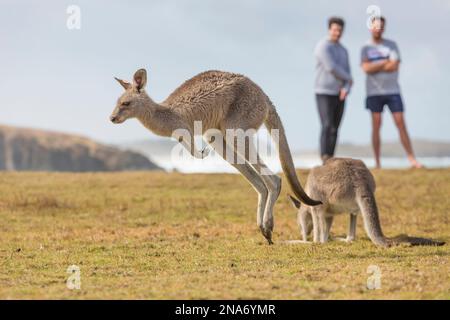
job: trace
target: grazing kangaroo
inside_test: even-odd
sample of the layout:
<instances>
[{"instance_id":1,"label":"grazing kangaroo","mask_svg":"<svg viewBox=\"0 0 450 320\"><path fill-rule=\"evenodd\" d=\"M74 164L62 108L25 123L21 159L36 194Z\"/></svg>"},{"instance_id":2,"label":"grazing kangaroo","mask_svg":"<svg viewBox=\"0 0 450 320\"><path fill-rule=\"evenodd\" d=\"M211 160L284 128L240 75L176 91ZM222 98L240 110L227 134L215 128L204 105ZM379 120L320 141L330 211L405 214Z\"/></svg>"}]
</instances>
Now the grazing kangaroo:
<instances>
[{"instance_id":1,"label":"grazing kangaroo","mask_svg":"<svg viewBox=\"0 0 450 320\"><path fill-rule=\"evenodd\" d=\"M441 245L445 243L429 239L403 236L392 239L386 238L383 234L380 223L378 211L374 195L375 187L375 181L371 173L362 161L348 158L332 158L326 161L324 165L313 168L308 177L304 190L314 198L322 201L323 205L313 207L301 206L299 201L291 197L292 202L298 210L297 221L301 230L303 242L307 242L307 236L313 229L313 242L327 242L334 215L342 213L350 213L349 231L345 240L349 242L355 240L357 214L361 213L366 231L369 237L374 244L385 247L402 243L414 245Z\"/></svg>"},{"instance_id":2,"label":"grazing kangaroo","mask_svg":"<svg viewBox=\"0 0 450 320\"><path fill-rule=\"evenodd\" d=\"M193 138L195 122L200 121L202 125L202 133L213 149L239 171L249 182L258 193L257 225L268 242L272 244L273 218L273 208L281 189L281 179L275 174L270 172L257 153L252 141L248 139L243 153L237 146L235 137L230 138L226 133L230 130L256 130L264 123L269 131L278 130L279 140L273 139L278 148L281 165L297 201L313 206L322 203L309 198L304 191L297 177L282 123L271 101L258 85L243 75L218 71L207 71L199 74L183 83L167 99L160 103L154 102L144 90L147 80L147 73L145 69L140 69L133 75L133 84L116 78L125 91L119 98L110 119L114 123L121 123L130 118L136 118L148 129L158 135L169 137L176 131L186 130L192 138L179 137L179 141L195 158L204 158L208 152L197 150ZM212 136L210 128L216 130ZM250 161L250 158L255 159L256 154L256 161Z\"/></svg>"}]
</instances>

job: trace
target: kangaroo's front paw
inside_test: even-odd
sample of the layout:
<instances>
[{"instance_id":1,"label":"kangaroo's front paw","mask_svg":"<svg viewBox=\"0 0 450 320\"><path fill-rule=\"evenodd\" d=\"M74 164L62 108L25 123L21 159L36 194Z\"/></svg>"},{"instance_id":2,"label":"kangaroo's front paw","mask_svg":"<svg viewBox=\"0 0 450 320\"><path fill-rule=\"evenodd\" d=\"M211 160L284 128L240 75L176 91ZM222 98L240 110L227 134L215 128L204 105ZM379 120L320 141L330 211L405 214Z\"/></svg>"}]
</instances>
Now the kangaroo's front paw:
<instances>
[{"instance_id":1,"label":"kangaroo's front paw","mask_svg":"<svg viewBox=\"0 0 450 320\"><path fill-rule=\"evenodd\" d=\"M351 242L355 241L355 237L347 236L345 239L346 242L349 243L353 243Z\"/></svg>"},{"instance_id":2,"label":"kangaroo's front paw","mask_svg":"<svg viewBox=\"0 0 450 320\"><path fill-rule=\"evenodd\" d=\"M343 242L350 243L354 241L354 238L344 237L329 237L331 241L332 240L339 241Z\"/></svg>"},{"instance_id":3,"label":"kangaroo's front paw","mask_svg":"<svg viewBox=\"0 0 450 320\"><path fill-rule=\"evenodd\" d=\"M210 153L210 149L206 147L201 151L201 157L202 159L206 158L209 154Z\"/></svg>"},{"instance_id":4,"label":"kangaroo's front paw","mask_svg":"<svg viewBox=\"0 0 450 320\"><path fill-rule=\"evenodd\" d=\"M205 147L204 149L200 151L196 150L195 150L193 155L195 158L202 159L206 158L209 153L210 152L208 148Z\"/></svg>"}]
</instances>

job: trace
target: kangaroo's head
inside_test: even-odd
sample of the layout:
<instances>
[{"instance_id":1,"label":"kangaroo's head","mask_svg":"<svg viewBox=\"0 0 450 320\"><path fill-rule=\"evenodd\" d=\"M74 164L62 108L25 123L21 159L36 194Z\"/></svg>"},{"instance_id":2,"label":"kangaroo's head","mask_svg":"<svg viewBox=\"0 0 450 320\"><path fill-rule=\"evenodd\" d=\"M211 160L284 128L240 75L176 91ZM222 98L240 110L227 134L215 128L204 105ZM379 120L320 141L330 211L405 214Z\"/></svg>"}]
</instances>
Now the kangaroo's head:
<instances>
[{"instance_id":1,"label":"kangaroo's head","mask_svg":"<svg viewBox=\"0 0 450 320\"><path fill-rule=\"evenodd\" d=\"M147 80L147 73L145 69L140 69L135 72L133 79L133 83L128 82L117 78L115 78L119 83L126 91L118 98L116 106L111 114L110 119L114 124L122 123L126 120L130 118L134 118L138 116L142 109L145 108L145 102L148 101L148 96L144 90Z\"/></svg>"}]
</instances>

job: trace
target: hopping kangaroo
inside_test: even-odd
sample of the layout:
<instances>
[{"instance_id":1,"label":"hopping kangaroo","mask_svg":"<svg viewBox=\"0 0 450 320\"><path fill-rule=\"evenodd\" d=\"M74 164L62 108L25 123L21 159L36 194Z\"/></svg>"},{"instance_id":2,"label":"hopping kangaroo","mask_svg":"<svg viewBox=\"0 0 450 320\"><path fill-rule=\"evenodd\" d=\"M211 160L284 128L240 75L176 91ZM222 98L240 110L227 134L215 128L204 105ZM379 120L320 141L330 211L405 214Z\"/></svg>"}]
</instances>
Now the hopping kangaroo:
<instances>
[{"instance_id":1,"label":"hopping kangaroo","mask_svg":"<svg viewBox=\"0 0 450 320\"><path fill-rule=\"evenodd\" d=\"M303 238L303 242L307 242L307 237L312 229L314 242L327 242L334 215L342 213L350 213L350 220L348 234L345 240L349 242L355 240L357 214L361 213L366 231L369 237L374 244L385 247L402 243L414 245L441 245L445 243L429 239L403 236L392 239L385 237L381 228L378 211L374 195L375 187L375 181L371 173L362 161L346 158L332 158L326 161L324 165L313 168L308 177L305 187L306 192L312 197L323 202L323 205L313 207L301 206L299 201L291 197L292 202L298 209L297 221Z\"/></svg>"},{"instance_id":2,"label":"hopping kangaroo","mask_svg":"<svg viewBox=\"0 0 450 320\"><path fill-rule=\"evenodd\" d=\"M297 178L291 155L282 124L274 106L259 86L243 75L218 71L207 71L199 74L183 83L167 99L160 103L154 102L144 90L147 80L147 73L145 69L140 69L133 75L133 84L116 78L125 90L119 98L110 119L114 123L121 123L130 118L136 118L148 129L158 135L170 137L177 131L184 130L190 137L177 137L182 145L196 158L204 158L207 152L197 150L193 138L195 122L201 121L203 137L213 148L220 155L239 171L249 182L258 194L257 224L268 242L272 244L273 218L273 208L281 189L281 179L270 171L258 155L251 139L247 137L244 150L237 149L236 136L230 137L226 134L231 130L256 131L264 123L268 131L277 130L279 139L273 139L278 148L280 160L284 173L297 201L313 206L322 203L308 197Z\"/></svg>"}]
</instances>

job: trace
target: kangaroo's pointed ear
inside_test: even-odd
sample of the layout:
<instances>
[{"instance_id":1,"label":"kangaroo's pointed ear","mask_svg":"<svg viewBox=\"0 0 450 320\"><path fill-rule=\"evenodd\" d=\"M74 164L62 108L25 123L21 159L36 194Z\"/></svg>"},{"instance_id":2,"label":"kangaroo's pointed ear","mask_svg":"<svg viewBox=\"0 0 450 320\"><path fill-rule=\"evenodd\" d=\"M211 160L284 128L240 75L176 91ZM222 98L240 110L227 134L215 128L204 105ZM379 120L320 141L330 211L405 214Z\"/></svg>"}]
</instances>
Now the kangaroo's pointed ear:
<instances>
[{"instance_id":1,"label":"kangaroo's pointed ear","mask_svg":"<svg viewBox=\"0 0 450 320\"><path fill-rule=\"evenodd\" d=\"M133 77L133 80L135 85L138 90L139 91L144 88L145 88L147 81L147 71L144 69L140 69L136 71Z\"/></svg>"},{"instance_id":2,"label":"kangaroo's pointed ear","mask_svg":"<svg viewBox=\"0 0 450 320\"><path fill-rule=\"evenodd\" d=\"M290 195L289 194L289 198L292 203L293 204L295 208L299 209L301 205L301 202L299 201L295 198Z\"/></svg>"},{"instance_id":3,"label":"kangaroo's pointed ear","mask_svg":"<svg viewBox=\"0 0 450 320\"><path fill-rule=\"evenodd\" d=\"M117 81L118 81L121 86L126 90L130 88L131 87L131 83L128 82L117 78L115 77L113 78Z\"/></svg>"}]
</instances>

